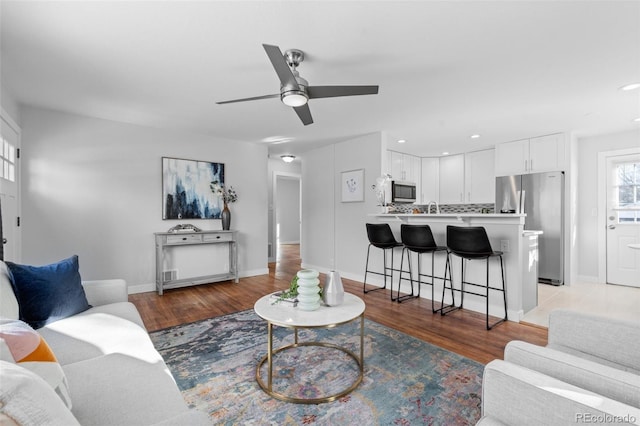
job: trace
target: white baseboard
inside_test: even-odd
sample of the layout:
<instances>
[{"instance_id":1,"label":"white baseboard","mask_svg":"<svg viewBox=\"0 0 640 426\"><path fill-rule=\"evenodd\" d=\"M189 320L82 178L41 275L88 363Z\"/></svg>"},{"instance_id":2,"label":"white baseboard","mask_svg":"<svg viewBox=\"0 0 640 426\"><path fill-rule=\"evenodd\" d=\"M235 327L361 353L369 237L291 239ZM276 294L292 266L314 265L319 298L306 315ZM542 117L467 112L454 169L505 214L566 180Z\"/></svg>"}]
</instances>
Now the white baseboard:
<instances>
[{"instance_id":1,"label":"white baseboard","mask_svg":"<svg viewBox=\"0 0 640 426\"><path fill-rule=\"evenodd\" d=\"M152 292L156 290L155 283L151 283L147 284L141 284L130 286L127 287L128 294L135 294L148 292Z\"/></svg>"},{"instance_id":2,"label":"white baseboard","mask_svg":"<svg viewBox=\"0 0 640 426\"><path fill-rule=\"evenodd\" d=\"M148 283L146 284L140 284L128 286L127 290L128 294L135 294L139 293L152 292L156 291L156 287L155 283ZM239 272L239 278L263 275L267 275L269 272L268 266L267 268L263 268Z\"/></svg>"},{"instance_id":3,"label":"white baseboard","mask_svg":"<svg viewBox=\"0 0 640 426\"><path fill-rule=\"evenodd\" d=\"M578 284L578 286L581 282L586 283L600 283L600 279L596 276L592 276L578 275L577 277L577 281L570 284Z\"/></svg>"},{"instance_id":4,"label":"white baseboard","mask_svg":"<svg viewBox=\"0 0 640 426\"><path fill-rule=\"evenodd\" d=\"M254 276L265 275L269 274L269 271L268 266L267 268L263 268L245 271L240 271L239 273L239 277L241 278Z\"/></svg>"}]
</instances>

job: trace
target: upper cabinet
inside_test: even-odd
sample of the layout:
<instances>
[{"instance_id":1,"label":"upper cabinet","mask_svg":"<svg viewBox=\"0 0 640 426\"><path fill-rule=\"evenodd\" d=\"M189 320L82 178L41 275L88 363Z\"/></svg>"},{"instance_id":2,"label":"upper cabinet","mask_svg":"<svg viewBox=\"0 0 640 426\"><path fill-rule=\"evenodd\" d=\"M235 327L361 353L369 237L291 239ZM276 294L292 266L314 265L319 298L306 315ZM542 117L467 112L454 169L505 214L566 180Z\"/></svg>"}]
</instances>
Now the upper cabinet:
<instances>
[{"instance_id":1,"label":"upper cabinet","mask_svg":"<svg viewBox=\"0 0 640 426\"><path fill-rule=\"evenodd\" d=\"M495 177L494 170L495 156L493 149L489 149L439 158L439 204L468 204L495 203Z\"/></svg>"},{"instance_id":2,"label":"upper cabinet","mask_svg":"<svg viewBox=\"0 0 640 426\"><path fill-rule=\"evenodd\" d=\"M486 203L495 203L495 154L493 149L465 153L464 165L465 191L464 195L465 203L475 204Z\"/></svg>"},{"instance_id":3,"label":"upper cabinet","mask_svg":"<svg viewBox=\"0 0 640 426\"><path fill-rule=\"evenodd\" d=\"M496 145L495 154L495 176L503 176L534 173L552 171L563 171L566 167L566 163L565 138L564 134L555 134L551 135L509 142Z\"/></svg>"},{"instance_id":4,"label":"upper cabinet","mask_svg":"<svg viewBox=\"0 0 640 426\"><path fill-rule=\"evenodd\" d=\"M394 151L388 151L389 159L388 157L388 162L390 169L389 173L390 173L393 180L417 183L421 180L421 159L415 156Z\"/></svg>"},{"instance_id":5,"label":"upper cabinet","mask_svg":"<svg viewBox=\"0 0 640 426\"><path fill-rule=\"evenodd\" d=\"M464 154L459 154L439 158L439 204L457 204L464 203Z\"/></svg>"},{"instance_id":6,"label":"upper cabinet","mask_svg":"<svg viewBox=\"0 0 640 426\"><path fill-rule=\"evenodd\" d=\"M421 159L421 171L420 204L427 204L431 201L439 201L439 158L435 157L426 157Z\"/></svg>"}]
</instances>

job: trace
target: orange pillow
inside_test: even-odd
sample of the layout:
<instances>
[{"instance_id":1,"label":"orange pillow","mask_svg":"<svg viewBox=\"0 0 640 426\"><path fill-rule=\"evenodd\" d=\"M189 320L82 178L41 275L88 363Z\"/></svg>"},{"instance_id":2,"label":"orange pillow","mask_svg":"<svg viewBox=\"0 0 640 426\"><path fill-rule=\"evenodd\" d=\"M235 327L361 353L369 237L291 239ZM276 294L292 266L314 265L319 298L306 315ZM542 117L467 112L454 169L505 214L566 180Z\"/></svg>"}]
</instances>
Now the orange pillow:
<instances>
[{"instance_id":1,"label":"orange pillow","mask_svg":"<svg viewBox=\"0 0 640 426\"><path fill-rule=\"evenodd\" d=\"M41 336L26 323L18 320L1 319L0 324L0 357L5 361L13 362L35 373L44 379L55 391L69 409L71 409L71 402L66 377L51 348Z\"/></svg>"}]
</instances>

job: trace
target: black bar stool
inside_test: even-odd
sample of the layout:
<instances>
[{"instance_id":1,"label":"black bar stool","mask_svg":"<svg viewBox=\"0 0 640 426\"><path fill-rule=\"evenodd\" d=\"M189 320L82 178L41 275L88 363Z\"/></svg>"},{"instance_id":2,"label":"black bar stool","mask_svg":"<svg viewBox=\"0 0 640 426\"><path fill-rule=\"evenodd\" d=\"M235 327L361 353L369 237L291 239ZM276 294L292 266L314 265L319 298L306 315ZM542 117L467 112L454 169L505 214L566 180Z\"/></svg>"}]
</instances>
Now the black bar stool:
<instances>
[{"instance_id":1,"label":"black bar stool","mask_svg":"<svg viewBox=\"0 0 640 426\"><path fill-rule=\"evenodd\" d=\"M387 277L390 277L391 299L393 302L393 277L394 265L393 256L394 248L404 246L395 239L395 238L388 223L376 224L366 223L367 232L369 243L367 254L363 287L363 293L384 289L387 287ZM383 250L383 272L378 272L369 270L369 260L370 250L372 246ZM367 290L366 285L367 273L375 274L384 276L384 287ZM391 250L391 266L387 267L387 251Z\"/></svg>"},{"instance_id":2,"label":"black bar stool","mask_svg":"<svg viewBox=\"0 0 640 426\"><path fill-rule=\"evenodd\" d=\"M401 224L401 240L404 245L402 252L397 295L396 300L400 303L405 300L412 298L416 298L420 296L421 284L431 285L431 294L432 313L440 311L435 309L434 300L434 279L440 279L444 281L446 277L435 276L434 264L436 252L447 252L447 248L443 246L438 246L436 243L429 225L413 225ZM421 270L421 258L424 253L431 253L431 274L423 274ZM411 258L411 252L417 253L417 294L414 295L414 283ZM400 296L400 288L402 280L409 280L411 283L411 294ZM407 253L408 267L408 272L403 269L405 252ZM422 277L431 278L431 283L422 281ZM402 275L407 273L410 275L408 279Z\"/></svg>"},{"instance_id":3,"label":"black bar stool","mask_svg":"<svg viewBox=\"0 0 640 426\"><path fill-rule=\"evenodd\" d=\"M444 297L446 286L446 279L443 289L442 307L441 314L445 315L450 312L463 307L464 297L465 293L472 294L486 298L486 328L489 330L498 324L507 320L507 307L505 281L503 259L502 257L503 253L499 251L493 251L485 229L484 227L461 227L448 225L447 228L447 245L449 253L461 257L461 286L460 290L453 288L453 280L451 272L450 256L447 257L450 287L453 297L453 291L459 291L461 294L461 299L460 306L456 308L454 300L452 305L444 306ZM465 261L470 260L482 260L483 258L486 262L486 283L482 284L467 282L465 279ZM499 291L503 293L504 310L504 318L491 325L489 323L489 296L490 290ZM498 257L500 262L501 272L502 288L492 287L489 283L489 259L492 257ZM471 291L465 289L465 284L477 287L481 287L485 289L483 293Z\"/></svg>"}]
</instances>

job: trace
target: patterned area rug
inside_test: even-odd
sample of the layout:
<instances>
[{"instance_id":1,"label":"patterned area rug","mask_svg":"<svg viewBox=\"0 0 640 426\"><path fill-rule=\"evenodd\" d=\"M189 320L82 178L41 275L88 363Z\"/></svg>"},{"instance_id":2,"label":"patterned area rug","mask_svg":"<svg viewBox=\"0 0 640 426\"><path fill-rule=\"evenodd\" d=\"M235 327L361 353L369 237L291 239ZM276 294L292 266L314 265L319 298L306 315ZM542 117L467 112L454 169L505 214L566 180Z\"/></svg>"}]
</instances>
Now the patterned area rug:
<instances>
[{"instance_id":1,"label":"patterned area rug","mask_svg":"<svg viewBox=\"0 0 640 426\"><path fill-rule=\"evenodd\" d=\"M335 425L473 425L480 417L480 400L483 365L369 320L365 320L364 354L365 358L364 379L357 389L333 402L314 405L287 403L268 396L258 385L255 378L257 364L267 352L266 322L250 310L237 313L170 328L151 333L151 338L172 372L189 405L209 414L213 424L236 425L291 425L312 424ZM346 388L357 378L358 368L354 360L339 350L321 347L304 346L278 353L274 358L274 389L293 397L317 398ZM336 344L359 354L359 320L330 329L299 330L299 342L314 340ZM274 349L293 342L293 330L274 327ZM266 383L266 365L261 372Z\"/></svg>"}]
</instances>

